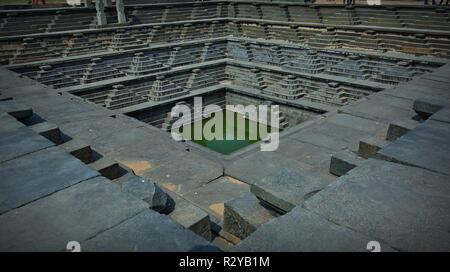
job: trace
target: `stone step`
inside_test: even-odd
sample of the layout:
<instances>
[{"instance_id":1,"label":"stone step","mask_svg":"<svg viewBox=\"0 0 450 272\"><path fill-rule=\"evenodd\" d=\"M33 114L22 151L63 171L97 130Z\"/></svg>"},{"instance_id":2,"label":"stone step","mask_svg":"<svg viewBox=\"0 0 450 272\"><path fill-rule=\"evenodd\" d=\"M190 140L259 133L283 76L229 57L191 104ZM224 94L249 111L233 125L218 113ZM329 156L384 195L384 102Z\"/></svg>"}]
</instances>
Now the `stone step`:
<instances>
[{"instance_id":1,"label":"stone step","mask_svg":"<svg viewBox=\"0 0 450 272\"><path fill-rule=\"evenodd\" d=\"M356 154L353 152L349 150L344 150L336 153L332 155L330 162L330 167L329 172L334 175L339 176L341 176L345 174L354 168L360 165L364 160L364 159L360 157Z\"/></svg>"},{"instance_id":2,"label":"stone step","mask_svg":"<svg viewBox=\"0 0 450 272\"><path fill-rule=\"evenodd\" d=\"M376 155L379 150L387 146L390 142L377 136L373 136L363 139L361 139L359 143L359 147L358 152L359 156L360 156L367 159Z\"/></svg>"},{"instance_id":3,"label":"stone step","mask_svg":"<svg viewBox=\"0 0 450 272\"><path fill-rule=\"evenodd\" d=\"M58 145L63 143L63 140L61 136L61 132L59 128L54 124L47 122L42 122L33 125L29 127L29 128L43 136L54 143Z\"/></svg>"},{"instance_id":4,"label":"stone step","mask_svg":"<svg viewBox=\"0 0 450 272\"><path fill-rule=\"evenodd\" d=\"M97 160L89 164L90 167L97 171L101 173L101 175L111 180L117 179L118 178L122 176L126 173L126 171L123 166L120 166L119 163L109 158L105 157L102 157Z\"/></svg>"},{"instance_id":5,"label":"stone step","mask_svg":"<svg viewBox=\"0 0 450 272\"><path fill-rule=\"evenodd\" d=\"M307 199L328 185L329 181L325 180L317 174L311 172L294 170L291 168L282 168L266 177L261 180L257 181L251 185L251 192L257 197L281 212L287 212L293 209L295 206L300 205Z\"/></svg>"},{"instance_id":6,"label":"stone step","mask_svg":"<svg viewBox=\"0 0 450 272\"><path fill-rule=\"evenodd\" d=\"M427 119L433 114L440 110L444 107L450 107L450 100L446 97L429 96L429 97L420 98L415 100L413 106L414 111L418 113L422 118Z\"/></svg>"},{"instance_id":7,"label":"stone step","mask_svg":"<svg viewBox=\"0 0 450 272\"><path fill-rule=\"evenodd\" d=\"M8 95L2 94L1 94L0 92L0 102L3 101L13 100L11 99L13 98Z\"/></svg>"},{"instance_id":8,"label":"stone step","mask_svg":"<svg viewBox=\"0 0 450 272\"><path fill-rule=\"evenodd\" d=\"M224 214L224 223L223 230L241 239L245 239L247 237L263 224L270 221L280 215L279 214L262 206L261 203L253 193L246 192L234 199L225 203Z\"/></svg>"},{"instance_id":9,"label":"stone step","mask_svg":"<svg viewBox=\"0 0 450 272\"><path fill-rule=\"evenodd\" d=\"M396 140L398 138L405 134L416 127L420 124L418 121L412 120L398 120L400 121L395 121L389 124L388 130L387 131L386 140L391 142Z\"/></svg>"},{"instance_id":10,"label":"stone step","mask_svg":"<svg viewBox=\"0 0 450 272\"><path fill-rule=\"evenodd\" d=\"M154 183L131 173L128 173L115 180L121 187L125 191L135 196L149 204L151 209L155 210L155 211L164 213L167 208L168 204L168 197L166 193L158 186Z\"/></svg>"},{"instance_id":11,"label":"stone step","mask_svg":"<svg viewBox=\"0 0 450 272\"><path fill-rule=\"evenodd\" d=\"M0 133L6 132L13 131L20 128L24 127L24 124L20 122L12 116L6 113L1 113L0 116L0 125L1 123L0 129Z\"/></svg>"},{"instance_id":12,"label":"stone step","mask_svg":"<svg viewBox=\"0 0 450 272\"><path fill-rule=\"evenodd\" d=\"M29 117L33 114L33 112L31 108L14 100L2 100L4 101L0 101L0 113L7 113L11 115L17 119L23 119Z\"/></svg>"},{"instance_id":13,"label":"stone step","mask_svg":"<svg viewBox=\"0 0 450 272\"><path fill-rule=\"evenodd\" d=\"M60 146L75 157L82 161L83 163L88 164L92 162L93 160L93 152L90 146L87 144L81 141L76 139L73 139L66 142L61 145Z\"/></svg>"},{"instance_id":14,"label":"stone step","mask_svg":"<svg viewBox=\"0 0 450 272\"><path fill-rule=\"evenodd\" d=\"M204 211L187 200L179 196L175 193L166 191L170 198L168 205L168 209L172 210L169 214L172 220L173 220L181 225L185 228L190 230L209 241L213 240L212 239L211 225L210 218L207 212Z\"/></svg>"}]
</instances>

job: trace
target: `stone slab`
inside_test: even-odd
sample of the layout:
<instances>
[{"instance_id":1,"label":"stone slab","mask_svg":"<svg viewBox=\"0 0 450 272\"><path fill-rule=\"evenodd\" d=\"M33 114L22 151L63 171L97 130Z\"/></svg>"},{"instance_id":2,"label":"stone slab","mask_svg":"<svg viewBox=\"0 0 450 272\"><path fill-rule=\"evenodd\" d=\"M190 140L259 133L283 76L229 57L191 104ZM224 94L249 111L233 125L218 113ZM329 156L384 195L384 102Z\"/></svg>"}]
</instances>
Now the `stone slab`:
<instances>
[{"instance_id":1,"label":"stone slab","mask_svg":"<svg viewBox=\"0 0 450 272\"><path fill-rule=\"evenodd\" d=\"M0 192L1 196L0 209L0 213L4 213L11 210L80 182L99 175L99 172L94 171L72 156L57 147L53 147L29 154L16 159L1 163L0 172L1 179L0 182Z\"/></svg>"},{"instance_id":2,"label":"stone slab","mask_svg":"<svg viewBox=\"0 0 450 272\"><path fill-rule=\"evenodd\" d=\"M428 87L423 87L415 86L409 82L404 85L400 85L395 88L390 89L382 91L385 95L401 98L414 100L428 97L431 95L433 96L450 97L448 90L437 89L433 89Z\"/></svg>"},{"instance_id":3,"label":"stone slab","mask_svg":"<svg viewBox=\"0 0 450 272\"><path fill-rule=\"evenodd\" d=\"M283 168L290 168L295 169L310 170L314 169L310 165L294 160L288 158L276 152L256 152L241 159L237 159L225 167L225 175L233 177L250 185ZM259 166L256 169L255 165Z\"/></svg>"},{"instance_id":4,"label":"stone slab","mask_svg":"<svg viewBox=\"0 0 450 272\"><path fill-rule=\"evenodd\" d=\"M148 171L144 172L142 176L156 182L160 186L178 194L183 195L194 190L223 175L223 167L219 164L195 154L187 152L183 153L178 151L178 152L169 153L170 156L160 161L156 161L160 166L152 168ZM170 146L163 146L167 149Z\"/></svg>"},{"instance_id":5,"label":"stone slab","mask_svg":"<svg viewBox=\"0 0 450 272\"><path fill-rule=\"evenodd\" d=\"M34 152L53 146L55 145L50 141L26 127L22 127L15 130L0 133L0 162L6 161Z\"/></svg>"},{"instance_id":6,"label":"stone slab","mask_svg":"<svg viewBox=\"0 0 450 272\"><path fill-rule=\"evenodd\" d=\"M442 175L418 168L393 163L374 159L369 159L346 175L342 176L335 182L305 202L305 207L324 217L328 220L347 227L371 237L379 241L383 241L395 249L403 251L448 251L450 247L450 234L448 230L450 226L450 219L448 215L450 211L450 184L447 176Z\"/></svg>"},{"instance_id":7,"label":"stone slab","mask_svg":"<svg viewBox=\"0 0 450 272\"><path fill-rule=\"evenodd\" d=\"M104 108L85 102L78 100L70 100L66 97L49 94L43 94L37 95L26 95L23 99L28 101L33 100L33 109L44 119L55 124L65 132L65 130L61 125L84 120L94 120L95 118L104 117L111 115L111 112Z\"/></svg>"},{"instance_id":8,"label":"stone slab","mask_svg":"<svg viewBox=\"0 0 450 272\"><path fill-rule=\"evenodd\" d=\"M209 213L220 221L223 221L224 217L224 203L236 197L245 192L249 192L251 187L247 184L233 178L227 177L222 177L218 179L208 183L184 195L183 197L200 207Z\"/></svg>"},{"instance_id":9,"label":"stone slab","mask_svg":"<svg viewBox=\"0 0 450 272\"><path fill-rule=\"evenodd\" d=\"M300 207L296 207L290 212L261 226L261 227L235 247L231 251L257 252L299 252L303 251L310 252L339 252L348 251L353 252L357 251L362 252L367 251L367 243L375 239L354 231L350 229L327 220L310 211L304 209ZM381 251L392 251L391 247L381 243Z\"/></svg>"},{"instance_id":10,"label":"stone slab","mask_svg":"<svg viewBox=\"0 0 450 272\"><path fill-rule=\"evenodd\" d=\"M327 117L326 121L334 124L349 128L350 129L354 129L365 132L373 134L386 129L386 123L356 116L351 115L342 113L338 113L331 116Z\"/></svg>"},{"instance_id":11,"label":"stone slab","mask_svg":"<svg viewBox=\"0 0 450 272\"><path fill-rule=\"evenodd\" d=\"M300 168L307 171L313 169L317 171L326 172L328 171L328 162L331 155L334 151L327 148L318 146L286 137L280 139L279 146L275 152L281 156L293 160L305 165L305 167Z\"/></svg>"},{"instance_id":12,"label":"stone slab","mask_svg":"<svg viewBox=\"0 0 450 272\"><path fill-rule=\"evenodd\" d=\"M362 127L362 124L353 128L348 124L342 124L333 118L328 121L328 117L321 122L318 122L291 135L289 137L299 141L309 143L313 145L325 148L335 152L344 149L348 149L356 151L358 147L359 140L373 134L377 131L377 127L371 129ZM373 123L377 123L374 120Z\"/></svg>"},{"instance_id":13,"label":"stone slab","mask_svg":"<svg viewBox=\"0 0 450 272\"><path fill-rule=\"evenodd\" d=\"M85 240L89 239L133 217L140 212L148 209L148 204L128 194L124 194L118 185L102 177L96 177L75 185L0 216L0 251L63 251L69 241L80 241L83 250Z\"/></svg>"},{"instance_id":14,"label":"stone slab","mask_svg":"<svg viewBox=\"0 0 450 272\"><path fill-rule=\"evenodd\" d=\"M372 120L379 122L389 123L395 120L404 119L410 119L416 115L412 108L413 104L412 100L382 94L378 94L369 97L368 99L359 101L348 106L343 107L338 111L345 113L355 116Z\"/></svg>"},{"instance_id":15,"label":"stone slab","mask_svg":"<svg viewBox=\"0 0 450 272\"><path fill-rule=\"evenodd\" d=\"M287 212L294 208L295 206L300 205L307 199L327 186L330 182L317 175L316 173L296 170L289 168L281 168L251 185L251 192L259 198L272 206L285 212Z\"/></svg>"},{"instance_id":16,"label":"stone slab","mask_svg":"<svg viewBox=\"0 0 450 272\"><path fill-rule=\"evenodd\" d=\"M450 147L449 143L450 135L450 124L448 123L428 120L409 132L378 152L378 156L386 160L394 161L416 166L446 174L450 174Z\"/></svg>"},{"instance_id":17,"label":"stone slab","mask_svg":"<svg viewBox=\"0 0 450 272\"><path fill-rule=\"evenodd\" d=\"M132 218L106 231L87 241L82 246L84 251L126 252L156 252L191 252L220 251L219 249L200 237L178 225L165 216L149 210L140 213Z\"/></svg>"}]
</instances>

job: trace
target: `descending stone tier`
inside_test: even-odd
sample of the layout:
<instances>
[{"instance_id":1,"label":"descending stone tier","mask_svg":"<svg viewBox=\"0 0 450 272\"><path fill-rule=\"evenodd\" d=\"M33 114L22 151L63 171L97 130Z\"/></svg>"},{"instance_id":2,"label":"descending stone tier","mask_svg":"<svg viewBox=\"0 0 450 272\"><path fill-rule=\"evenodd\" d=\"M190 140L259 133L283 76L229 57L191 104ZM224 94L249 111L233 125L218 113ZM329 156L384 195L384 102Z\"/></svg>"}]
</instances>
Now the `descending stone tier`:
<instances>
[{"instance_id":1,"label":"descending stone tier","mask_svg":"<svg viewBox=\"0 0 450 272\"><path fill-rule=\"evenodd\" d=\"M229 23L225 20L185 23L174 23L152 26L125 27L118 29L108 29L85 32L38 35L33 37L0 39L0 63L5 64L24 63L54 58L106 52L113 52L137 49L170 42L186 42L191 40L217 38L231 35L235 37L270 40L276 42L287 42L309 48L348 49L381 52L398 52L419 55L433 55L446 58L450 57L450 36L442 34L431 34L409 33L386 30L371 30L343 27L306 27L294 25L272 24L257 22L239 22L233 21Z\"/></svg>"},{"instance_id":2,"label":"descending stone tier","mask_svg":"<svg viewBox=\"0 0 450 272\"><path fill-rule=\"evenodd\" d=\"M264 99L279 99L279 101L287 101L301 107L307 106L322 111L343 106L358 100L379 90L380 88L357 86L351 83L336 82L329 80L311 79L293 74L265 69L249 69L243 66L222 64L200 68L188 69L174 73L166 73L162 76L148 76L141 79L128 80L122 85L114 85L107 83L86 89L74 90L73 93L89 101L111 109L124 108L143 103L147 106L157 105L151 101L158 102L172 100L180 96L193 95L203 90L207 91L208 87L223 88L237 88L246 94Z\"/></svg>"},{"instance_id":3,"label":"descending stone tier","mask_svg":"<svg viewBox=\"0 0 450 272\"><path fill-rule=\"evenodd\" d=\"M285 72L281 72L270 70L253 69L249 70L244 67L233 65L227 65L226 72L228 77L232 84L245 87L248 92L255 94L262 94L266 95L270 98L280 98L284 101L292 101L303 106L307 104L317 109L326 109L338 107L354 102L377 91L378 90L365 87L358 87L348 83L339 83L328 80L309 79Z\"/></svg>"},{"instance_id":4,"label":"descending stone tier","mask_svg":"<svg viewBox=\"0 0 450 272\"><path fill-rule=\"evenodd\" d=\"M450 54L450 41L447 35L443 33L437 35L408 32L401 32L382 30L369 30L360 28L332 27L320 27L288 25L268 23L263 23L258 21L244 20L230 22L228 26L231 35L238 37L246 37L250 38L281 41L285 41L296 44L300 44L306 47L317 48L347 48L359 50L364 50L384 52L388 51L422 55L435 55L448 58Z\"/></svg>"},{"instance_id":5,"label":"descending stone tier","mask_svg":"<svg viewBox=\"0 0 450 272\"><path fill-rule=\"evenodd\" d=\"M224 65L209 66L203 69L191 69L173 74L168 74L155 77L151 76L140 80L128 81L126 86L121 84L117 85L105 85L85 91L78 91L76 94L89 101L100 105L110 109L115 109L127 107L151 101L163 101L186 95L192 90L200 89L215 85L226 80L225 67Z\"/></svg>"},{"instance_id":6,"label":"descending stone tier","mask_svg":"<svg viewBox=\"0 0 450 272\"><path fill-rule=\"evenodd\" d=\"M359 80L361 84L371 86L379 83L383 85L396 85L402 82L408 81L414 76L428 73L446 61L441 59L423 58L407 59L407 58L383 54L369 54L361 52L351 52L337 51L326 49L312 50L298 46L259 41L250 39L239 39L231 38L227 41L223 39L217 39L201 42L178 43L167 46L158 46L146 49L139 49L94 57L78 57L71 60L44 62L50 65L45 65L41 63L22 65L14 65L9 68L54 88L62 88L90 84L102 84L102 81L114 79L121 80L136 78L152 74L156 74L187 66L202 66L204 62L232 60L247 63L247 65L265 65L299 74L305 77L312 75L319 78L330 79L334 81ZM245 78L241 80L253 80L250 78Z\"/></svg>"},{"instance_id":7,"label":"descending stone tier","mask_svg":"<svg viewBox=\"0 0 450 272\"><path fill-rule=\"evenodd\" d=\"M269 43L258 43L255 41L230 40L228 43L228 57L237 60L277 66L285 68L296 72L310 74L319 74L323 73L333 75L345 77L352 79L360 79L395 85L401 82L410 80L413 76L422 74L426 72L430 72L433 68L427 64L418 62L414 63L395 58L387 59L383 57L365 56L355 53L340 53L330 50L308 50L304 48L282 45L276 45Z\"/></svg>"},{"instance_id":8,"label":"descending stone tier","mask_svg":"<svg viewBox=\"0 0 450 272\"><path fill-rule=\"evenodd\" d=\"M51 34L42 36L12 39L6 39L0 42L0 61L8 63L20 63L36 61L53 58L73 56L104 52L111 52L143 48L163 43L188 41L200 39L223 37L227 35L225 21L211 21L186 24L170 24L155 26L147 26L93 31L81 33Z\"/></svg>"},{"instance_id":9,"label":"descending stone tier","mask_svg":"<svg viewBox=\"0 0 450 272\"><path fill-rule=\"evenodd\" d=\"M40 63L33 66L24 66L18 69L26 75L54 88L62 88L66 87L100 82L106 80L117 78L134 78L169 70L182 66L198 64L202 63L226 58L226 41L222 40L213 43L209 42L203 42L186 44L181 46L167 47L160 46L155 48L106 56L90 58L83 58L72 61L66 61L62 63L52 63L52 65L43 65Z\"/></svg>"},{"instance_id":10,"label":"descending stone tier","mask_svg":"<svg viewBox=\"0 0 450 272\"><path fill-rule=\"evenodd\" d=\"M370 6L359 6L353 7L309 5L294 3L283 3L219 1L207 2L197 3L184 3L141 5L125 6L125 12L129 24L143 24L206 19L221 18L246 18L288 22L311 23L333 25L354 25L420 29L450 31L448 9L418 6L414 7ZM5 36L21 35L82 29L96 28L96 16L94 8L69 9L65 8L46 10L0 11L0 35ZM115 7L107 7L105 11L108 23L114 25L117 21Z\"/></svg>"}]
</instances>

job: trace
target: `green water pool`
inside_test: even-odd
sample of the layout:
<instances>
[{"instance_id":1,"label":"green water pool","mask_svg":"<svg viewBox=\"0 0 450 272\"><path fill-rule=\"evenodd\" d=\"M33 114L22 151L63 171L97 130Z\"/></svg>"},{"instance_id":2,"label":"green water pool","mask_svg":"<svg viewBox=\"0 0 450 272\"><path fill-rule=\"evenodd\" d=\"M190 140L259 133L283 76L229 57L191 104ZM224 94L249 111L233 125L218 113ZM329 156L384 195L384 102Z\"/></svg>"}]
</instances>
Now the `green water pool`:
<instances>
[{"instance_id":1,"label":"green water pool","mask_svg":"<svg viewBox=\"0 0 450 272\"><path fill-rule=\"evenodd\" d=\"M201 128L202 131L207 123L214 117L214 114L210 117L194 123L186 129L186 128L182 131L182 135L186 137L190 133L190 139L194 142L217 152L227 155L252 144L266 137L271 132L272 128L269 126L246 119L240 114L232 112L225 111L222 111L223 120L222 124L223 128L222 139L214 139L210 140L206 139L202 133L201 139L194 139L195 128ZM229 121L230 117L234 118L234 121ZM214 126L211 131L216 132Z\"/></svg>"}]
</instances>

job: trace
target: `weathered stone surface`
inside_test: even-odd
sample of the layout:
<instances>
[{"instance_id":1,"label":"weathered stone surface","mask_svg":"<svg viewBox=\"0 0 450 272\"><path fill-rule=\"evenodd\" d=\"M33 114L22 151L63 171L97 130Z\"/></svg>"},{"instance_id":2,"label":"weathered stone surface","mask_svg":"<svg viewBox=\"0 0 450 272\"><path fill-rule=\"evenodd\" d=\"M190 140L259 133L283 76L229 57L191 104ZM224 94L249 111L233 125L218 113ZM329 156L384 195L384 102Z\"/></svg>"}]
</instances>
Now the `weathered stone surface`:
<instances>
[{"instance_id":1,"label":"weathered stone surface","mask_svg":"<svg viewBox=\"0 0 450 272\"><path fill-rule=\"evenodd\" d=\"M345 174L362 163L364 160L363 158L359 157L355 153L348 150L344 150L337 153L333 154L330 161L330 165L329 170L332 174L337 176L341 176Z\"/></svg>"},{"instance_id":2,"label":"weathered stone surface","mask_svg":"<svg viewBox=\"0 0 450 272\"><path fill-rule=\"evenodd\" d=\"M251 192L264 201L281 210L286 212L303 203L308 198L327 186L330 182L325 180L316 174L311 172L299 171L289 168L281 168L259 181L258 181L251 185Z\"/></svg>"},{"instance_id":3,"label":"weathered stone surface","mask_svg":"<svg viewBox=\"0 0 450 272\"><path fill-rule=\"evenodd\" d=\"M450 247L450 235L448 231L450 224L450 220L448 216L450 209L449 195L450 191L450 184L447 176L416 168L374 159L369 159L346 175L342 176L335 182L305 202L305 207L333 222L384 242L396 249L403 251L448 251Z\"/></svg>"},{"instance_id":4,"label":"weathered stone surface","mask_svg":"<svg viewBox=\"0 0 450 272\"><path fill-rule=\"evenodd\" d=\"M149 210L142 212L130 219L109 230L108 230L85 242L83 249L86 251L105 251L109 252L118 251L156 251L160 252L173 251L191 251L196 252L215 251L219 251L219 249L200 237L176 224L165 216Z\"/></svg>"},{"instance_id":5,"label":"weathered stone surface","mask_svg":"<svg viewBox=\"0 0 450 272\"><path fill-rule=\"evenodd\" d=\"M263 225L251 235L244 240L232 250L250 252L258 251L262 252L291 251L297 252L302 251L310 252L315 251L321 252L325 251L329 252L344 251L367 251L367 242L374 240L373 238L352 230L344 226L339 225L325 219L313 212L304 209L298 206L288 213ZM381 251L393 251L388 245L381 244Z\"/></svg>"},{"instance_id":6,"label":"weathered stone surface","mask_svg":"<svg viewBox=\"0 0 450 272\"><path fill-rule=\"evenodd\" d=\"M238 180L228 177L222 177L218 179L208 183L184 195L183 197L188 200L207 211L213 216L223 222L224 216L224 203L236 197L245 192L250 192L250 186Z\"/></svg>"},{"instance_id":7,"label":"weathered stone surface","mask_svg":"<svg viewBox=\"0 0 450 272\"><path fill-rule=\"evenodd\" d=\"M149 204L151 209L158 211L162 211L166 209L168 198L167 194L156 185L153 182L149 181L130 173L127 174L115 180L117 182L121 185L121 189L143 200Z\"/></svg>"},{"instance_id":8,"label":"weathered stone surface","mask_svg":"<svg viewBox=\"0 0 450 272\"><path fill-rule=\"evenodd\" d=\"M168 215L173 219L173 220L185 228L190 230L198 235L203 237L207 240L210 241L212 237L211 228L210 218L207 212L198 207L174 193L168 193L168 194L172 200L169 205L173 205L175 206L170 208L174 210Z\"/></svg>"},{"instance_id":9,"label":"weathered stone surface","mask_svg":"<svg viewBox=\"0 0 450 272\"><path fill-rule=\"evenodd\" d=\"M16 158L24 155L30 153L53 146L54 144L42 136L25 127L18 128L20 129L0 133L0 162L2 162Z\"/></svg>"},{"instance_id":10,"label":"weathered stone surface","mask_svg":"<svg viewBox=\"0 0 450 272\"><path fill-rule=\"evenodd\" d=\"M1 196L0 209L0 213L3 213L68 187L80 182L99 175L99 173L92 170L74 157L57 147L53 147L42 150L2 163L0 169L0 192Z\"/></svg>"},{"instance_id":11,"label":"weathered stone surface","mask_svg":"<svg viewBox=\"0 0 450 272\"><path fill-rule=\"evenodd\" d=\"M85 181L58 192L0 216L0 251L63 251L69 241L79 241L83 251L84 241L129 219L144 210L148 210L146 203L128 194L124 194L117 184L113 183L102 177L97 177ZM127 247L129 244L122 245Z\"/></svg>"},{"instance_id":12,"label":"weathered stone surface","mask_svg":"<svg viewBox=\"0 0 450 272\"><path fill-rule=\"evenodd\" d=\"M390 123L389 126L386 137L387 142L388 141L394 141L419 125L419 122L414 120L401 120Z\"/></svg>"},{"instance_id":13,"label":"weathered stone surface","mask_svg":"<svg viewBox=\"0 0 450 272\"><path fill-rule=\"evenodd\" d=\"M447 141L450 137L450 124L448 123L428 120L395 141L388 146L379 151L377 156L387 160L399 162L410 165L413 165L441 173L450 174L450 146Z\"/></svg>"},{"instance_id":14,"label":"weathered stone surface","mask_svg":"<svg viewBox=\"0 0 450 272\"><path fill-rule=\"evenodd\" d=\"M251 192L241 194L241 195L236 198L225 203L224 220L223 229L228 232L242 239L244 239L256 230L259 226L279 216L273 211L271 211L262 206L260 202Z\"/></svg>"}]
</instances>

